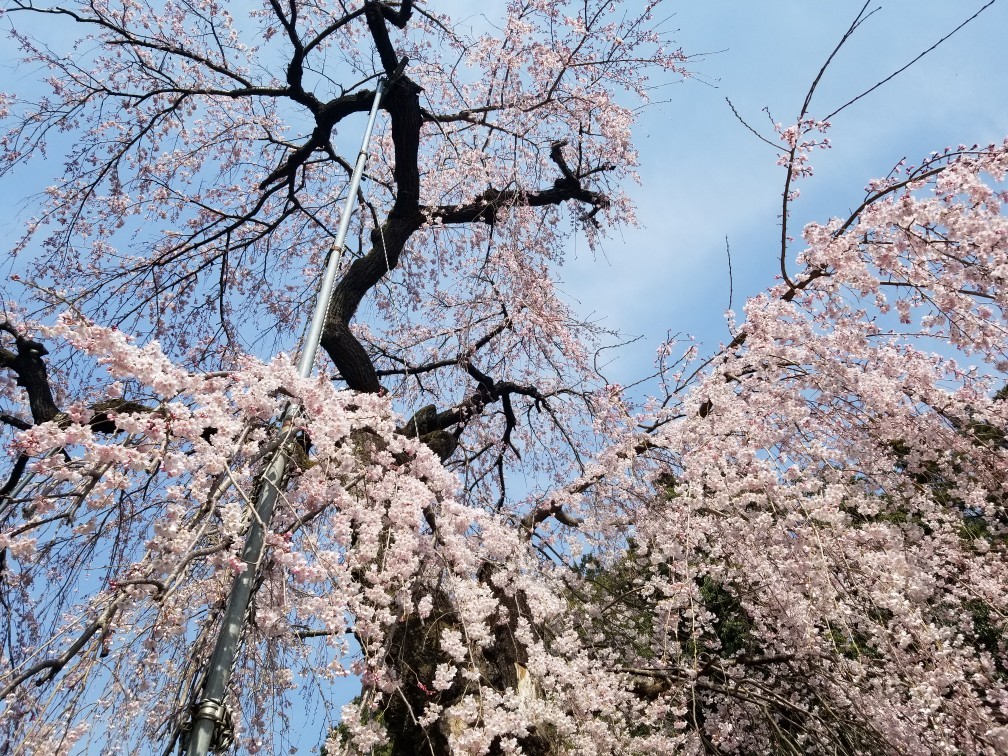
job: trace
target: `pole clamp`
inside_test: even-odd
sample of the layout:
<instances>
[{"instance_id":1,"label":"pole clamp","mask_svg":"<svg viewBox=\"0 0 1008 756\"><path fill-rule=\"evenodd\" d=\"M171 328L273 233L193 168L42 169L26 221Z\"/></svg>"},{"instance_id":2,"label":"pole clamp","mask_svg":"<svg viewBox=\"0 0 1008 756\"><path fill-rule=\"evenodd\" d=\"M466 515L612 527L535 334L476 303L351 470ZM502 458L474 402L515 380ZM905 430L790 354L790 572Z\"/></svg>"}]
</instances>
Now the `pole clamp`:
<instances>
[{"instance_id":1,"label":"pole clamp","mask_svg":"<svg viewBox=\"0 0 1008 756\"><path fill-rule=\"evenodd\" d=\"M233 719L230 709L222 701L211 698L205 698L199 702L192 705L190 721L184 729L187 733L192 730L192 725L199 720L211 720L215 725L211 742L209 748L213 753L222 753L231 749L235 742L235 733Z\"/></svg>"}]
</instances>

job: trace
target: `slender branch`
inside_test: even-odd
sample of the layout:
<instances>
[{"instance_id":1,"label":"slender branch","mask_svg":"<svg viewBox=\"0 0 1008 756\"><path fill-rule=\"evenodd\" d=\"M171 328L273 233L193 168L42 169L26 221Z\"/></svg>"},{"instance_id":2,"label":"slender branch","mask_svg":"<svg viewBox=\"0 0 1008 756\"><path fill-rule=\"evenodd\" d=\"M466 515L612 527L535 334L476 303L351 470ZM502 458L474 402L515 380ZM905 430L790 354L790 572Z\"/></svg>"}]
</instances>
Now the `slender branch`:
<instances>
[{"instance_id":1,"label":"slender branch","mask_svg":"<svg viewBox=\"0 0 1008 756\"><path fill-rule=\"evenodd\" d=\"M944 36L903 66L865 91L848 101L826 116L823 120L829 120L851 105L874 91L905 71L939 46L976 18L989 7L993 5L996 0L989 0L986 4Z\"/></svg>"}]
</instances>

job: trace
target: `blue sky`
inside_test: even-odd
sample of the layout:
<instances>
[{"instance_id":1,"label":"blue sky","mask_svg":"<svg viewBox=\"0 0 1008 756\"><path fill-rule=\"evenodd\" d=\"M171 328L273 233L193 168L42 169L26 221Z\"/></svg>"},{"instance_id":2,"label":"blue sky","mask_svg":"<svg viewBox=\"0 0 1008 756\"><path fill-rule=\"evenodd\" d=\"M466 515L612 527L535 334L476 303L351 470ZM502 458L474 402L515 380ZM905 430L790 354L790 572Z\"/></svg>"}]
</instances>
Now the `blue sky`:
<instances>
[{"instance_id":1,"label":"blue sky","mask_svg":"<svg viewBox=\"0 0 1008 756\"><path fill-rule=\"evenodd\" d=\"M572 247L562 286L581 314L595 313L609 327L643 339L624 350L606 373L613 379L628 384L650 368L655 347L668 331L692 333L712 349L725 335L723 312L729 303L725 236L731 244L735 308L740 308L744 297L770 285L777 271L778 218L783 170L775 165L775 154L737 123L724 100L730 98L742 116L769 135L764 106L781 122L794 121L810 82L862 4L861 0L696 0L670 4L675 13L665 24L687 53L698 55L690 65L696 77L668 88L668 101L645 109L638 132L642 186L630 188L639 206L640 228L622 230L604 245L603 253L593 258L584 243ZM999 0L975 21L899 77L838 116L829 135L834 149L814 154L815 177L804 182L791 227L799 231L805 222L842 214L859 203L867 180L884 174L904 156L913 163L931 151L960 143L1000 141L1008 134L1008 67L1003 60L1004 34L1008 27L1008 0ZM879 0L871 6L880 8L841 52L826 75L810 110L813 116L825 114L904 65L984 4L982 0ZM27 181L45 179L43 163L36 163L15 182L0 182L0 245L9 249L19 235L19 221L32 212L17 213ZM0 51L0 88L17 86L11 44L2 39ZM317 721L302 727L302 752L316 743L322 726ZM454 0L438 7L471 13L472 3ZM501 2L484 2L479 6L488 16ZM474 27L487 23L479 16L469 16Z\"/></svg>"},{"instance_id":2,"label":"blue sky","mask_svg":"<svg viewBox=\"0 0 1008 756\"><path fill-rule=\"evenodd\" d=\"M606 326L643 339L621 353L606 375L627 384L649 369L655 347L668 331L692 334L713 348L725 334L723 312L728 303L728 270L724 237L731 245L735 309L745 297L771 284L775 273L782 169L775 165L775 154L736 121L724 99L730 97L741 115L764 133L770 133L764 107L780 122L794 121L811 80L861 7L864 0L708 0L704 2L669 2L664 27L691 56L693 78L663 89L666 100L644 109L637 132L642 185L628 188L638 205L640 228L617 230L595 258L583 243L572 245L561 287L580 313L600 318ZM825 220L858 204L867 180L884 174L904 155L912 161L950 144L999 141L1008 135L1008 68L1002 60L1003 30L1008 29L1008 0L998 0L978 18L907 71L835 118L829 135L835 148L813 155L816 176L803 182L790 227L797 233L808 220ZM877 0L870 7L879 9L846 45L826 73L810 112L822 116L899 68L982 7L987 0ZM52 182L42 163L35 162L0 185L0 246L10 249L33 211L23 196ZM432 4L478 30L490 27L504 0L443 0ZM35 73L13 65L16 52L9 39L0 38L0 88L21 88ZM15 267L0 254L0 276ZM45 34L64 32L64 25L45 25ZM346 149L356 149L357 130L347 126L353 144Z\"/></svg>"},{"instance_id":3,"label":"blue sky","mask_svg":"<svg viewBox=\"0 0 1008 756\"><path fill-rule=\"evenodd\" d=\"M652 361L655 347L668 331L693 334L711 349L726 335L723 316L729 292L725 236L731 247L735 310L739 310L744 298L770 285L778 269L780 193L784 177L773 152L736 121L724 99L730 98L741 115L762 133L772 137L764 107L781 123L795 121L810 83L863 4L862 0L712 0L680 4L668 24L686 53L703 54L691 63L696 78L670 88L667 102L645 110L638 132L642 185L633 189L641 227L624 231L605 245L605 258L593 259L581 244L564 274L565 289L583 312L596 312L607 326L644 338L625 350L606 372L609 378L628 385L646 371ZM948 145L999 142L1008 136L1008 69L1003 60L1004 32L1008 27L1008 3L1001 0L900 76L835 117L829 135L834 148L812 155L816 175L804 181L789 226L798 236L805 223L845 214L860 202L867 180L884 175L904 156L912 163ZM916 57L986 3L979 0L882 0L869 6L879 8L839 53L822 81L810 109L811 116L824 116Z\"/></svg>"}]
</instances>

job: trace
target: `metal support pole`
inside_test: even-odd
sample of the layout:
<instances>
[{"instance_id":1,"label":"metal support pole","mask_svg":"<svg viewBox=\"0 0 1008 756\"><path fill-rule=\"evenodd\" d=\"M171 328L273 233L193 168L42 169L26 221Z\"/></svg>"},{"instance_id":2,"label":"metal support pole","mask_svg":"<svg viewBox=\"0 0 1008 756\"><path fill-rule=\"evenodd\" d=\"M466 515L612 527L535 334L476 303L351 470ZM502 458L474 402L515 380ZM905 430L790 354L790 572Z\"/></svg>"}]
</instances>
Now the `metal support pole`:
<instances>
[{"instance_id":1,"label":"metal support pole","mask_svg":"<svg viewBox=\"0 0 1008 756\"><path fill-rule=\"evenodd\" d=\"M248 610L258 567L263 553L264 528L270 524L276 502L284 485L285 472L288 460L285 449L282 445L263 473L254 516L251 521L241 555L244 570L235 577L216 644L209 663L201 698L194 708L192 726L185 748L187 756L206 756L209 750L220 751L228 749L233 741L224 701L239 646L241 633ZM319 344L356 197L368 155L369 144L378 109L387 84L384 77L379 79L361 147L351 179L338 230L318 294L310 327L304 343L298 366L299 375L304 379L310 376ZM297 412L297 406L289 405L282 415L281 434Z\"/></svg>"},{"instance_id":2,"label":"metal support pole","mask_svg":"<svg viewBox=\"0 0 1008 756\"><path fill-rule=\"evenodd\" d=\"M361 147L350 182L349 192L323 279L320 286L310 327L303 348L298 367L300 376L307 379L311 374L335 281L336 274L344 249L345 241L352 215L354 204L368 156L369 144L379 105L387 87L387 80L382 76L378 81L373 102Z\"/></svg>"}]
</instances>

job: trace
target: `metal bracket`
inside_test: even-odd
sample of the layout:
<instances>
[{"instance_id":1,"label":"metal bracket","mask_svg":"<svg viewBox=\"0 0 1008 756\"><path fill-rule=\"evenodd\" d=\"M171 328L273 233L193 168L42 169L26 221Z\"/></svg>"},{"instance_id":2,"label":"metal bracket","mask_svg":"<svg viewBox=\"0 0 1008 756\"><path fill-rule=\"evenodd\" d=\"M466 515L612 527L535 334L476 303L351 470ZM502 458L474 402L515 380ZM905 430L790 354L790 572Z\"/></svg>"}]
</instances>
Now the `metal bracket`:
<instances>
[{"instance_id":1,"label":"metal bracket","mask_svg":"<svg viewBox=\"0 0 1008 756\"><path fill-rule=\"evenodd\" d=\"M235 733L232 714L227 705L216 699L206 698L191 706L192 715L190 719L183 728L183 732L188 735L196 721L205 720L215 723L209 749L215 753L222 753L231 749L235 742Z\"/></svg>"}]
</instances>

